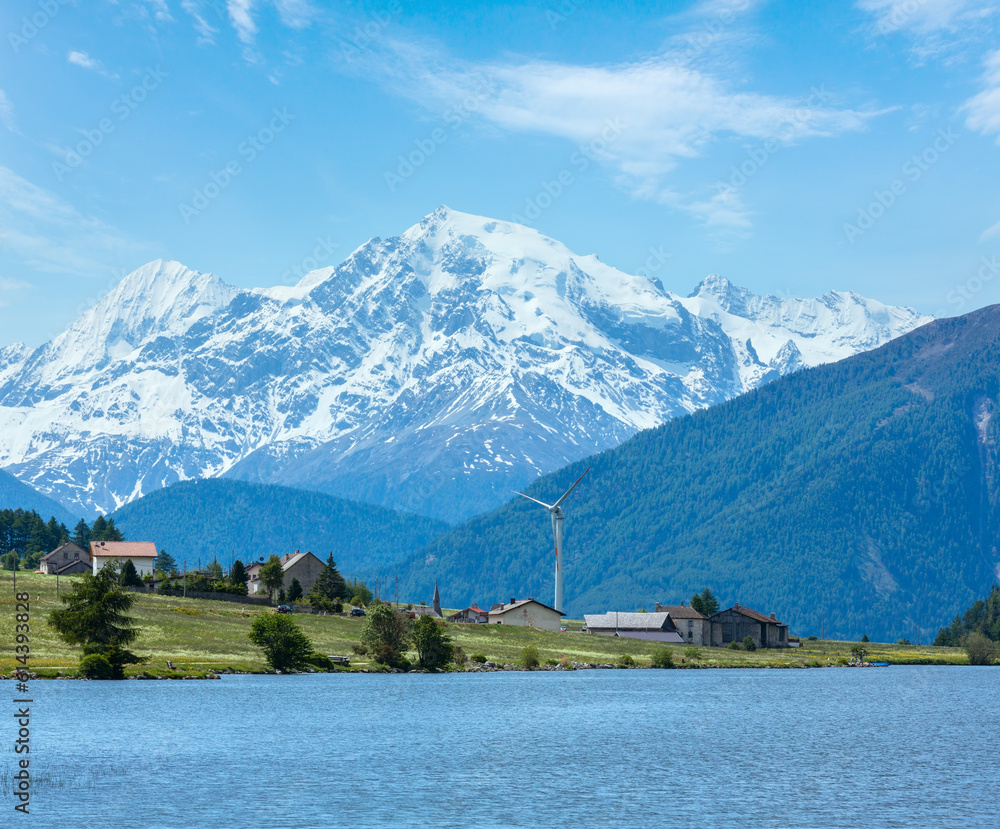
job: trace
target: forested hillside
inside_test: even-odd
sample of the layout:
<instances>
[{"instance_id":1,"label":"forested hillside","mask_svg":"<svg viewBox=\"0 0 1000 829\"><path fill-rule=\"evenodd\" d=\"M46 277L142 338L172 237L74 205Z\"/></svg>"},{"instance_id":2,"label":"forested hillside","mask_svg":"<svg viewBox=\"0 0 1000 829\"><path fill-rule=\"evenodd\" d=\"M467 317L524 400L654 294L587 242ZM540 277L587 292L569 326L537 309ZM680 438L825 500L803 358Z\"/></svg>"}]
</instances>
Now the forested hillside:
<instances>
[{"instance_id":1,"label":"forested hillside","mask_svg":"<svg viewBox=\"0 0 1000 829\"><path fill-rule=\"evenodd\" d=\"M60 522L72 527L76 522L76 518L58 502L39 492L7 472L0 470L0 509L20 509L37 512L41 515L54 517Z\"/></svg>"},{"instance_id":2,"label":"forested hillside","mask_svg":"<svg viewBox=\"0 0 1000 829\"><path fill-rule=\"evenodd\" d=\"M709 585L725 605L737 601L790 622L793 633L826 635L891 639L931 635L990 588L998 574L998 409L1000 405L1000 305L959 318L936 321L878 349L828 366L805 370L723 404L642 433L621 446L539 479L528 493L550 504L588 466L594 467L566 503L565 609L572 615L615 608L628 609L678 601ZM408 563L407 592L421 596L436 579L446 602L458 606L529 595L551 602L553 591L552 529L544 508L516 498L505 507L465 523L429 545Z\"/></svg>"},{"instance_id":3,"label":"forested hillside","mask_svg":"<svg viewBox=\"0 0 1000 829\"><path fill-rule=\"evenodd\" d=\"M113 513L115 523L130 541L153 541L159 549L166 549L179 564L186 559L188 568L206 564L215 557L227 566L233 556L245 562L274 554L282 555L295 550L312 551L324 560L331 551L342 573L351 576L361 570L403 558L445 531L448 525L426 518L403 514L318 493L272 485L252 484L233 480L215 479L180 483L155 492L125 506Z\"/></svg>"}]
</instances>

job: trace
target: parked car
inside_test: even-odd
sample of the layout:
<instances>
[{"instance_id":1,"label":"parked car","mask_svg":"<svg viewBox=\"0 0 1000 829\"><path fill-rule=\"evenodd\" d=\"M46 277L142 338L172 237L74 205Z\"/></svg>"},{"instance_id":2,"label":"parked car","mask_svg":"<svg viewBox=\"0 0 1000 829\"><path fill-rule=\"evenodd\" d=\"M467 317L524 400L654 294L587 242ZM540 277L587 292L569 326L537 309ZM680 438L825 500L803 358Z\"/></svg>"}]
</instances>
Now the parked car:
<instances>
[{"instance_id":1,"label":"parked car","mask_svg":"<svg viewBox=\"0 0 1000 829\"><path fill-rule=\"evenodd\" d=\"M361 617L366 616L365 610L360 607L356 607L351 609L350 616L355 617Z\"/></svg>"},{"instance_id":2,"label":"parked car","mask_svg":"<svg viewBox=\"0 0 1000 829\"><path fill-rule=\"evenodd\" d=\"M280 605L276 608L278 613L292 613L292 608L287 605Z\"/></svg>"}]
</instances>

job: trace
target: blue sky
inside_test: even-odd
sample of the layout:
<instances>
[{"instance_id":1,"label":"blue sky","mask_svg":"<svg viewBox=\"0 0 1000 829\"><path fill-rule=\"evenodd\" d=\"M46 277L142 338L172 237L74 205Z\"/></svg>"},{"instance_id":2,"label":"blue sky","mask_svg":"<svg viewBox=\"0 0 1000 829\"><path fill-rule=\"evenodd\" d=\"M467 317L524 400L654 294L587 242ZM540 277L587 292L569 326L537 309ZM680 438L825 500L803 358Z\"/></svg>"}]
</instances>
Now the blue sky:
<instances>
[{"instance_id":1,"label":"blue sky","mask_svg":"<svg viewBox=\"0 0 1000 829\"><path fill-rule=\"evenodd\" d=\"M34 346L54 336L129 271L154 258L172 258L245 287L293 283L309 266L335 264L369 237L397 235L439 205L521 222L629 272L647 272L684 295L713 271L763 294L814 296L831 289L849 290L944 316L1000 301L1000 7L978 0L864 0L805 4L746 0L658 3L555 0L533 4L372 2L335 3L296 0L6 0L0 17L0 345L22 340Z\"/></svg>"}]
</instances>

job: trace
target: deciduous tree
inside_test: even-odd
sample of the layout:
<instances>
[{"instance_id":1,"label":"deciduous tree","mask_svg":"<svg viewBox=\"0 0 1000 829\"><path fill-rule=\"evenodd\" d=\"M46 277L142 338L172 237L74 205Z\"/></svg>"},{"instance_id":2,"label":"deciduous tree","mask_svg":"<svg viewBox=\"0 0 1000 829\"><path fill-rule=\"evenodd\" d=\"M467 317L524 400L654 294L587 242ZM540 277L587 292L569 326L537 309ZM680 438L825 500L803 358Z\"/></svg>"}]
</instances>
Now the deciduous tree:
<instances>
[{"instance_id":1,"label":"deciduous tree","mask_svg":"<svg viewBox=\"0 0 1000 829\"><path fill-rule=\"evenodd\" d=\"M412 639L418 658L418 663L421 668L428 669L442 668L450 662L454 654L454 646L451 639L445 631L444 627L430 615L423 615L418 619L413 627Z\"/></svg>"},{"instance_id":2,"label":"deciduous tree","mask_svg":"<svg viewBox=\"0 0 1000 829\"><path fill-rule=\"evenodd\" d=\"M368 607L366 620L361 633L361 640L369 649L377 662L394 667L403 663L403 654L409 642L410 632L409 619L386 603L376 603Z\"/></svg>"},{"instance_id":3,"label":"deciduous tree","mask_svg":"<svg viewBox=\"0 0 1000 829\"><path fill-rule=\"evenodd\" d=\"M280 558L275 555L271 555L261 568L259 577L261 582L268 591L269 596L273 599L274 595L283 588L284 576L284 572Z\"/></svg>"},{"instance_id":4,"label":"deciduous tree","mask_svg":"<svg viewBox=\"0 0 1000 829\"><path fill-rule=\"evenodd\" d=\"M283 671L299 669L307 663L307 657L314 651L311 642L290 616L274 613L265 613L255 618L252 623L249 634L250 641L263 650L265 659L272 668Z\"/></svg>"}]
</instances>

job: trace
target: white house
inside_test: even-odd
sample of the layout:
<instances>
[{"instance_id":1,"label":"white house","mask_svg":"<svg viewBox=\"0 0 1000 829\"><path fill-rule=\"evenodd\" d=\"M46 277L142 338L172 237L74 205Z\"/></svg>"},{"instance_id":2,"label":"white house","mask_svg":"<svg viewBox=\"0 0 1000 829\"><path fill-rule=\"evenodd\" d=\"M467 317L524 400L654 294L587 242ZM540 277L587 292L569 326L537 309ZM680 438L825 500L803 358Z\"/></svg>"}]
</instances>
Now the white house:
<instances>
[{"instance_id":1,"label":"white house","mask_svg":"<svg viewBox=\"0 0 1000 829\"><path fill-rule=\"evenodd\" d=\"M559 630L564 613L530 598L526 600L517 600L513 597L508 604L495 604L488 613L488 620L490 624L499 624L524 626L547 630Z\"/></svg>"},{"instance_id":2,"label":"white house","mask_svg":"<svg viewBox=\"0 0 1000 829\"><path fill-rule=\"evenodd\" d=\"M158 555L155 544L151 542L100 541L90 543L90 550L94 576L109 561L119 562L119 566L123 566L127 560L131 560L137 572L140 576L153 573L155 559Z\"/></svg>"}]
</instances>

